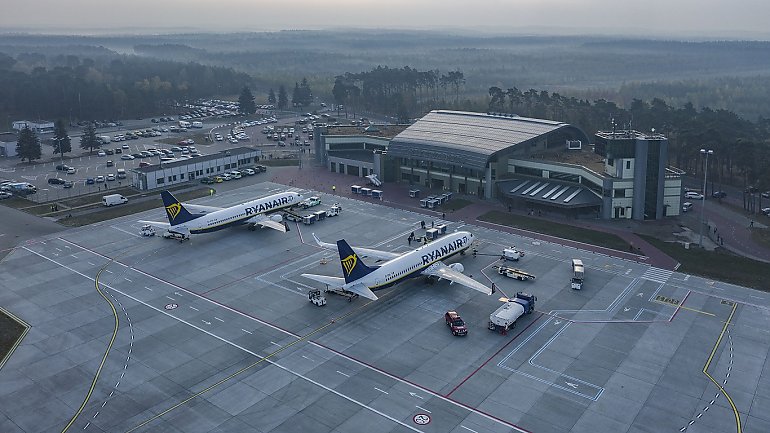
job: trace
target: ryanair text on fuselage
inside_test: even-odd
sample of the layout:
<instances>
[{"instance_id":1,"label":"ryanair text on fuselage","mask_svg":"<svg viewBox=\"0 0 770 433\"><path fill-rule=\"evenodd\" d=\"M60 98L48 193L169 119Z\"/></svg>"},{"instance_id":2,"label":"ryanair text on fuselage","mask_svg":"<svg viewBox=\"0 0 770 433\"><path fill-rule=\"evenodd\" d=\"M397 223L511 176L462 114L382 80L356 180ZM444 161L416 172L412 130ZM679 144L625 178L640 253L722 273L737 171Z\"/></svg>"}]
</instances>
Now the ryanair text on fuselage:
<instances>
[{"instance_id":1,"label":"ryanair text on fuselage","mask_svg":"<svg viewBox=\"0 0 770 433\"><path fill-rule=\"evenodd\" d=\"M278 199L263 203L253 206L245 208L245 214L248 216L257 214L261 213L277 208L285 206L294 200L294 196L290 196L286 197L282 197Z\"/></svg>"},{"instance_id":2,"label":"ryanair text on fuselage","mask_svg":"<svg viewBox=\"0 0 770 433\"><path fill-rule=\"evenodd\" d=\"M453 241L448 244L441 247L433 250L426 254L422 254L422 264L426 265L440 259L448 254L458 251L462 249L468 244L469 240L467 236L463 236L462 238Z\"/></svg>"}]
</instances>

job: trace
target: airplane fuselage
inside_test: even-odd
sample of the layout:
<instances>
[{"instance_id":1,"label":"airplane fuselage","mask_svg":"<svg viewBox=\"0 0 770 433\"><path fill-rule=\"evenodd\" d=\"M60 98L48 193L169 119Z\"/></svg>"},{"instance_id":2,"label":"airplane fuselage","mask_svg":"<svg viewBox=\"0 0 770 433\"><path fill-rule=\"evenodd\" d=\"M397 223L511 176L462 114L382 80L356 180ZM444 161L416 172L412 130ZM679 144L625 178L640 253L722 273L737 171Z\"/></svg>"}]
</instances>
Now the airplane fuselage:
<instances>
[{"instance_id":1,"label":"airplane fuselage","mask_svg":"<svg viewBox=\"0 0 770 433\"><path fill-rule=\"evenodd\" d=\"M453 233L386 262L374 271L355 282L365 284L370 290L374 291L390 287L407 279L420 276L423 270L438 262L449 258L468 249L474 240L474 236L469 232L460 231Z\"/></svg>"},{"instance_id":2,"label":"airplane fuselage","mask_svg":"<svg viewBox=\"0 0 770 433\"><path fill-rule=\"evenodd\" d=\"M259 215L272 212L295 205L300 201L301 195L295 192L283 192L206 214L188 222L171 227L170 231L174 231L174 229L184 228L188 229L190 233L195 234L211 232L223 229L227 227L249 223L249 219Z\"/></svg>"}]
</instances>

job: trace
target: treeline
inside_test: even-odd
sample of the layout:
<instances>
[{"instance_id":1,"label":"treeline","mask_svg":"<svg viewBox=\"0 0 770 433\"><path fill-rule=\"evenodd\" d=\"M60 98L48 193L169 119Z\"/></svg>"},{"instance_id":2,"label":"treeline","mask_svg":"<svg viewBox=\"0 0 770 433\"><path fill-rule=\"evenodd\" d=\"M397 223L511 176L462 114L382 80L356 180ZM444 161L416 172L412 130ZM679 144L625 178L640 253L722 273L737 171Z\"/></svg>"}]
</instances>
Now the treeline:
<instances>
[{"instance_id":1,"label":"treeline","mask_svg":"<svg viewBox=\"0 0 770 433\"><path fill-rule=\"evenodd\" d=\"M40 119L63 118L72 120L111 119L121 119L172 111L171 106L178 102L216 95L230 95L235 94L252 81L248 75L236 72L229 68L207 66L195 63L183 63L131 56L109 56L92 59L69 55L52 58L39 54L20 54L14 57L0 52L0 117L17 119Z\"/></svg>"},{"instance_id":2,"label":"treeline","mask_svg":"<svg viewBox=\"0 0 770 433\"><path fill-rule=\"evenodd\" d=\"M709 160L710 177L713 181L756 186L763 190L770 190L770 129L770 120L761 118L756 122L749 121L728 110L705 108L698 110L689 102L677 108L668 104L660 98L655 98L650 102L634 99L627 108L622 108L615 103L604 99L590 101L532 89L523 92L515 87L504 89L492 86L489 90L489 110L495 112L515 113L522 116L557 120L573 124L584 130L589 136L600 130L624 129L628 128L646 132L658 132L667 136L670 144L669 163L694 175L700 176L704 167L699 149L709 149L715 152Z\"/></svg>"},{"instance_id":3,"label":"treeline","mask_svg":"<svg viewBox=\"0 0 770 433\"><path fill-rule=\"evenodd\" d=\"M335 103L346 105L348 109L372 111L393 116L404 122L417 114L436 106L450 98L458 102L461 88L465 83L464 74L460 71L450 71L444 74L437 70L420 71L406 66L399 69L379 66L371 71L359 73L348 73L336 77L332 93Z\"/></svg>"}]
</instances>

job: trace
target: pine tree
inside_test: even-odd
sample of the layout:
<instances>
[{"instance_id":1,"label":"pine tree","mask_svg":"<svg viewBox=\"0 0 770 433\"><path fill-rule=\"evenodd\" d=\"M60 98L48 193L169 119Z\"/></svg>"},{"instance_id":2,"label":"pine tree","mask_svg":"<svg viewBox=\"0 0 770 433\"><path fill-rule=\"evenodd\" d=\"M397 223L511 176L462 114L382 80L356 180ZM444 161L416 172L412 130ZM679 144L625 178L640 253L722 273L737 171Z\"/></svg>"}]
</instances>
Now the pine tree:
<instances>
[{"instance_id":1,"label":"pine tree","mask_svg":"<svg viewBox=\"0 0 770 433\"><path fill-rule=\"evenodd\" d=\"M299 88L300 92L300 101L301 105L306 106L311 105L313 98L312 92L309 86L307 79L303 78Z\"/></svg>"},{"instance_id":2,"label":"pine tree","mask_svg":"<svg viewBox=\"0 0 770 433\"><path fill-rule=\"evenodd\" d=\"M80 147L92 153L95 148L99 148L99 142L96 136L96 131L94 125L89 122L83 130L83 135L81 136Z\"/></svg>"},{"instance_id":3,"label":"pine tree","mask_svg":"<svg viewBox=\"0 0 770 433\"><path fill-rule=\"evenodd\" d=\"M269 90L268 99L268 103L273 105L276 104L276 96L274 91L272 88Z\"/></svg>"},{"instance_id":4,"label":"pine tree","mask_svg":"<svg viewBox=\"0 0 770 433\"><path fill-rule=\"evenodd\" d=\"M28 127L26 127L20 132L16 149L17 153L22 160L27 159L28 162L32 162L32 160L39 159L41 158L41 149L40 142L36 134Z\"/></svg>"},{"instance_id":5,"label":"pine tree","mask_svg":"<svg viewBox=\"0 0 770 433\"><path fill-rule=\"evenodd\" d=\"M292 105L295 107L302 105L301 100L301 92L299 87L299 83L295 82L295 87L293 91L292 100Z\"/></svg>"},{"instance_id":6,"label":"pine tree","mask_svg":"<svg viewBox=\"0 0 770 433\"><path fill-rule=\"evenodd\" d=\"M278 100L277 103L278 108L282 110L286 108L288 105L288 97L287 92L284 86L282 84L279 88Z\"/></svg>"},{"instance_id":7,"label":"pine tree","mask_svg":"<svg viewBox=\"0 0 770 433\"><path fill-rule=\"evenodd\" d=\"M239 112L243 114L253 114L256 112L256 108L255 99L248 86L245 86L242 91L239 97Z\"/></svg>"},{"instance_id":8,"label":"pine tree","mask_svg":"<svg viewBox=\"0 0 770 433\"><path fill-rule=\"evenodd\" d=\"M71 140L67 133L65 125L63 120L60 119L56 121L55 126L54 136L52 144L54 154L60 154L63 159L63 153L68 153L72 151Z\"/></svg>"}]
</instances>

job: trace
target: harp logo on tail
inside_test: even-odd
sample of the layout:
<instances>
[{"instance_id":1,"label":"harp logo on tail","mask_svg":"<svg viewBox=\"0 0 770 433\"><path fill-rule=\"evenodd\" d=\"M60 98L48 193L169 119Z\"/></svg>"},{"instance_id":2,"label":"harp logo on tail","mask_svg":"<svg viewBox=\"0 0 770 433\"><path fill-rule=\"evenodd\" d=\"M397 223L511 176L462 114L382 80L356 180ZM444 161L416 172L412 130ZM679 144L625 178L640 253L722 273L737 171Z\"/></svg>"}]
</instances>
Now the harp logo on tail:
<instances>
[{"instance_id":1,"label":"harp logo on tail","mask_svg":"<svg viewBox=\"0 0 770 433\"><path fill-rule=\"evenodd\" d=\"M177 202L178 203L173 203L165 207L170 219L173 221L177 216L180 212L182 208L181 204Z\"/></svg>"},{"instance_id":2,"label":"harp logo on tail","mask_svg":"<svg viewBox=\"0 0 770 433\"><path fill-rule=\"evenodd\" d=\"M341 260L342 265L347 275L350 275L357 263L357 257L354 253L350 255Z\"/></svg>"}]
</instances>

